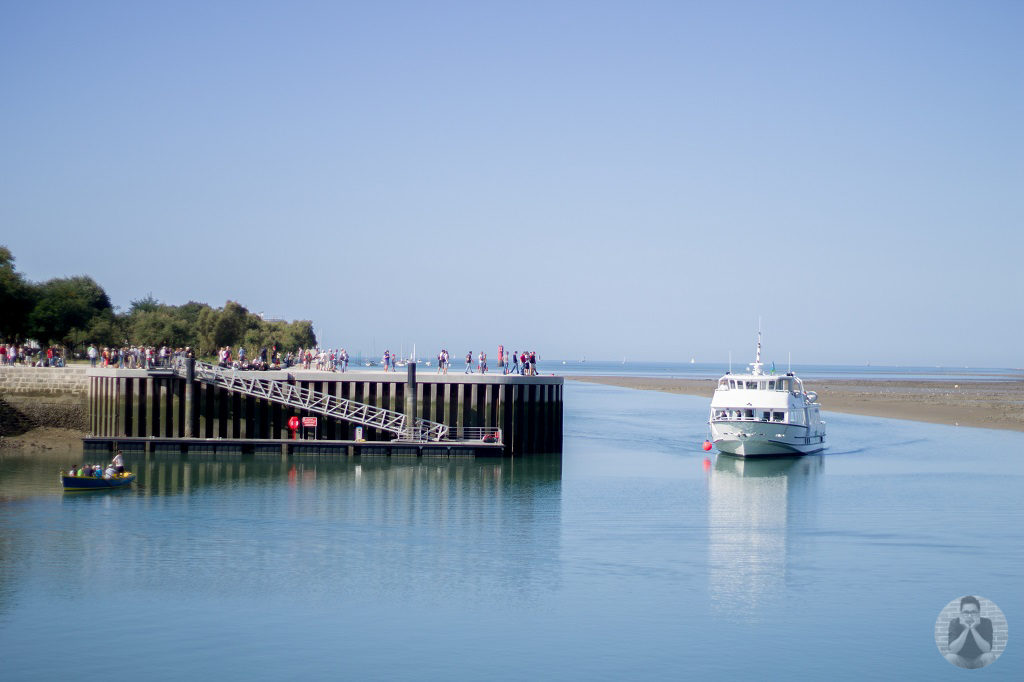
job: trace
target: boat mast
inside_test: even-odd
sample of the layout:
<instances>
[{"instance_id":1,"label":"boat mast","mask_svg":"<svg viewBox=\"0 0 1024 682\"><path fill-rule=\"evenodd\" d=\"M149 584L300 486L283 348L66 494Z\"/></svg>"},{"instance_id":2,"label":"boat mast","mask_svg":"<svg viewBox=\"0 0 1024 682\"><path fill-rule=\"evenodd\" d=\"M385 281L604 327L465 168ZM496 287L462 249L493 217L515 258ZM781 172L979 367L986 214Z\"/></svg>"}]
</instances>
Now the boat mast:
<instances>
[{"instance_id":1,"label":"boat mast","mask_svg":"<svg viewBox=\"0 0 1024 682\"><path fill-rule=\"evenodd\" d=\"M751 364L751 374L755 375L759 375L763 374L762 370L761 355L761 340L760 317L759 319L757 343L755 362Z\"/></svg>"}]
</instances>

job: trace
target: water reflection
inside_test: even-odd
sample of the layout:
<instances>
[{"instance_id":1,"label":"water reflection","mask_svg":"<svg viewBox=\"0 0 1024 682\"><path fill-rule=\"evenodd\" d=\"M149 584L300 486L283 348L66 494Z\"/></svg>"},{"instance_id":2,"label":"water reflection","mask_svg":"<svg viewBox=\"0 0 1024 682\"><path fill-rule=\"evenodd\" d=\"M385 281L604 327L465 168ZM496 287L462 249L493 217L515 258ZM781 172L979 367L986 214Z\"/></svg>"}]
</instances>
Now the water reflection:
<instances>
[{"instance_id":1,"label":"water reflection","mask_svg":"<svg viewBox=\"0 0 1024 682\"><path fill-rule=\"evenodd\" d=\"M336 487L432 490L450 486L498 493L507 485L561 481L561 461L560 457L539 457L515 460L435 457L311 457L197 455L183 456L140 455L133 457L125 455L126 466L137 474L136 492L145 496L182 494L187 496L208 488L230 488L241 485L276 485L285 480L291 489Z\"/></svg>"},{"instance_id":2,"label":"water reflection","mask_svg":"<svg viewBox=\"0 0 1024 682\"><path fill-rule=\"evenodd\" d=\"M92 494L61 494L57 471L71 460L54 456L44 463L27 458L0 459L0 481L19 480L19 498L0 502L0 615L20 600L38 601L44 610L51 600L70 599L113 574L122 576L125 589L155 594L200 593L215 601L263 593L290 594L296 599L363 600L396 604L418 599L463 598L469 594L506 595L511 602L537 599L560 582L561 457L532 457L528 459L300 457L126 455L126 466L139 476L131 490Z\"/></svg>"},{"instance_id":3,"label":"water reflection","mask_svg":"<svg viewBox=\"0 0 1024 682\"><path fill-rule=\"evenodd\" d=\"M748 620L760 620L769 602L785 594L788 565L787 559L793 525L805 524L815 513L815 501L818 476L823 473L824 461L823 456L753 460L719 454L709 478L709 591L714 609Z\"/></svg>"}]
</instances>

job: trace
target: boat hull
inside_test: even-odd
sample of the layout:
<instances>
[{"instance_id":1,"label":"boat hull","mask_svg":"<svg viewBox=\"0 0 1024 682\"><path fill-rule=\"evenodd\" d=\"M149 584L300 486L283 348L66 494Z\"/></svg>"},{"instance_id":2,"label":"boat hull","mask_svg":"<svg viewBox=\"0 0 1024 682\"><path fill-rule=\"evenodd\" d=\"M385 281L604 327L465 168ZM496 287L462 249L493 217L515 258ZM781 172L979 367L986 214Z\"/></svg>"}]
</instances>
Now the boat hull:
<instances>
[{"instance_id":1,"label":"boat hull","mask_svg":"<svg viewBox=\"0 0 1024 682\"><path fill-rule=\"evenodd\" d=\"M107 490L112 489L128 487L136 478L134 474L129 474L122 477L108 479L102 478L70 476L62 476L61 480L64 490L69 491Z\"/></svg>"},{"instance_id":2,"label":"boat hull","mask_svg":"<svg viewBox=\"0 0 1024 682\"><path fill-rule=\"evenodd\" d=\"M723 439L714 441L714 445L718 448L719 452L740 457L788 457L799 455L815 454L825 449L824 443L808 444L795 444L775 441L755 439L737 440L727 440Z\"/></svg>"},{"instance_id":3,"label":"boat hull","mask_svg":"<svg viewBox=\"0 0 1024 682\"><path fill-rule=\"evenodd\" d=\"M763 423L711 422L713 443L720 452L741 457L780 457L813 454L826 449L825 435L821 433L810 434L806 427L790 425Z\"/></svg>"}]
</instances>

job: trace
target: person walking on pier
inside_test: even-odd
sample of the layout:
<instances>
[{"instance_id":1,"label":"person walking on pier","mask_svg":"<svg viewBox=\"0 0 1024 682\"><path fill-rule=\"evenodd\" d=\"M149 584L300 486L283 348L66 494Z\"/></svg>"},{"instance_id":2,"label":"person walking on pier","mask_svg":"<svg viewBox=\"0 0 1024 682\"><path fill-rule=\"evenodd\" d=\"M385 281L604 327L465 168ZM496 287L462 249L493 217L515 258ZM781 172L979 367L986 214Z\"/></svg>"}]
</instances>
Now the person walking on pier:
<instances>
[{"instance_id":1,"label":"person walking on pier","mask_svg":"<svg viewBox=\"0 0 1024 682\"><path fill-rule=\"evenodd\" d=\"M464 373L468 374L469 373L473 373L472 366L473 357L472 350L466 353L465 364L466 368Z\"/></svg>"},{"instance_id":2,"label":"person walking on pier","mask_svg":"<svg viewBox=\"0 0 1024 682\"><path fill-rule=\"evenodd\" d=\"M513 374L519 374L519 364L518 351L514 350L511 355L511 360L512 364L508 372L508 373Z\"/></svg>"}]
</instances>

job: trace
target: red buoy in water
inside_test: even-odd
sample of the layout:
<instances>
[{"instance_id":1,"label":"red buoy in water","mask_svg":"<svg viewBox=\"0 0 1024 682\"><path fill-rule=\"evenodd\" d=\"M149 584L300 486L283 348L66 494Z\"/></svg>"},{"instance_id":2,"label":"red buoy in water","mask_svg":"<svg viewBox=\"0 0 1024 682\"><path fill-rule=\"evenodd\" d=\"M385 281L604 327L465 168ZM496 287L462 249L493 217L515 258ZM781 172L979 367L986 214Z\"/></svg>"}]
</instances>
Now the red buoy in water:
<instances>
[{"instance_id":1,"label":"red buoy in water","mask_svg":"<svg viewBox=\"0 0 1024 682\"><path fill-rule=\"evenodd\" d=\"M712 444L709 440L705 440L702 447L704 451L710 451L712 448Z\"/></svg>"}]
</instances>

